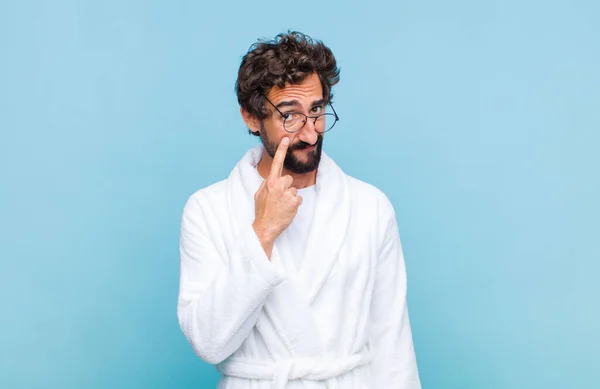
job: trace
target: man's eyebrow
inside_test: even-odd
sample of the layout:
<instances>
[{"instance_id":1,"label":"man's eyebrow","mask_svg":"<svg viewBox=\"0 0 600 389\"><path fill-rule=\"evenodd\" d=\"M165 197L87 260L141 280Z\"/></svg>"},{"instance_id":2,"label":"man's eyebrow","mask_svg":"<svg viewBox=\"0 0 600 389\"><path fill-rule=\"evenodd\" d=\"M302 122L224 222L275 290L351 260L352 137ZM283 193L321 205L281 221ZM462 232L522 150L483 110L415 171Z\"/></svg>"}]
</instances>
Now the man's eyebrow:
<instances>
[{"instance_id":1,"label":"man's eyebrow","mask_svg":"<svg viewBox=\"0 0 600 389\"><path fill-rule=\"evenodd\" d=\"M301 105L298 100L291 100L289 101L283 101L277 104L276 106L277 108L290 107L301 107ZM314 101L311 105L311 107L320 106L324 105L326 103L326 99L322 99Z\"/></svg>"},{"instance_id":2,"label":"man's eyebrow","mask_svg":"<svg viewBox=\"0 0 600 389\"><path fill-rule=\"evenodd\" d=\"M300 103L296 100L292 100L290 101L283 101L277 104L276 106L277 108L281 108L291 106L299 107L300 105Z\"/></svg>"}]
</instances>

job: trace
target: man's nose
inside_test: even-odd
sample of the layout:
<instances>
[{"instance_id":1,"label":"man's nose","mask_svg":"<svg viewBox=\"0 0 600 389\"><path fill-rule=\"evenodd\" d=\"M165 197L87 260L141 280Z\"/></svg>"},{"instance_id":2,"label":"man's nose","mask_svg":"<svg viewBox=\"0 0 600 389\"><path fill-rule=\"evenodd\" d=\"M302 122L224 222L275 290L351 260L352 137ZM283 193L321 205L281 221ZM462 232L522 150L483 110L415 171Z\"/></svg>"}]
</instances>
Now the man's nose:
<instances>
[{"instance_id":1,"label":"man's nose","mask_svg":"<svg viewBox=\"0 0 600 389\"><path fill-rule=\"evenodd\" d=\"M308 118L304 126L299 133L298 136L302 141L311 145L315 144L318 138L318 134L315 128L315 119Z\"/></svg>"}]
</instances>

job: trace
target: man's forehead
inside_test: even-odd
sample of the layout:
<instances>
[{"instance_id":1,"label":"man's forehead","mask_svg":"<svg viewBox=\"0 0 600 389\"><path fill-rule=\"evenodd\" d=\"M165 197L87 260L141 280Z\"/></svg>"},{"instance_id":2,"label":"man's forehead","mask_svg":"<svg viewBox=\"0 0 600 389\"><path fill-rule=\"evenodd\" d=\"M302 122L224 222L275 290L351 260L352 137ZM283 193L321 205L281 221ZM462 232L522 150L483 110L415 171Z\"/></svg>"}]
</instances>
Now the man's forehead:
<instances>
[{"instance_id":1,"label":"man's forehead","mask_svg":"<svg viewBox=\"0 0 600 389\"><path fill-rule=\"evenodd\" d=\"M311 103L316 100L319 100L323 98L323 92L321 83L319 78L315 73L307 77L301 82L297 84L287 84L282 88L275 85L268 93L268 97L273 103L277 104L282 101L287 101L299 103Z\"/></svg>"}]
</instances>

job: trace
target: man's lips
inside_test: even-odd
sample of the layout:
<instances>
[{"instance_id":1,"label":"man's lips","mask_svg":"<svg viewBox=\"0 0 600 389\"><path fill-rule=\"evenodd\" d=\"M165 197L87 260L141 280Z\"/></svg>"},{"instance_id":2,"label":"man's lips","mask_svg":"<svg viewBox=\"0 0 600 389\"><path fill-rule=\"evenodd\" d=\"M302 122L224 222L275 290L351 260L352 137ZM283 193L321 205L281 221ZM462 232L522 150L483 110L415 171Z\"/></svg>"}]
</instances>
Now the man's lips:
<instances>
[{"instance_id":1,"label":"man's lips","mask_svg":"<svg viewBox=\"0 0 600 389\"><path fill-rule=\"evenodd\" d=\"M314 151L312 150L316 149L316 145L314 145L310 146L301 148L296 148L292 151L300 150L298 151Z\"/></svg>"}]
</instances>

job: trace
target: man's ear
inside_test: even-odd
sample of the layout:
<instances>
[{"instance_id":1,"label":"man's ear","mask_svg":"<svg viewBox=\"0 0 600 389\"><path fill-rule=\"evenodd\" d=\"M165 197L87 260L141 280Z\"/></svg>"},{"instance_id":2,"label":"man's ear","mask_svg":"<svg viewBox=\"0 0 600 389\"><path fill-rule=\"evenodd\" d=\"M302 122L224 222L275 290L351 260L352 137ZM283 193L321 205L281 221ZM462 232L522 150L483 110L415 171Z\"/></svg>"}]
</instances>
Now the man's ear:
<instances>
[{"instance_id":1,"label":"man's ear","mask_svg":"<svg viewBox=\"0 0 600 389\"><path fill-rule=\"evenodd\" d=\"M252 132L256 134L260 131L260 122L256 116L251 114L242 107L240 107L240 112L244 121L246 125L250 130Z\"/></svg>"}]
</instances>

